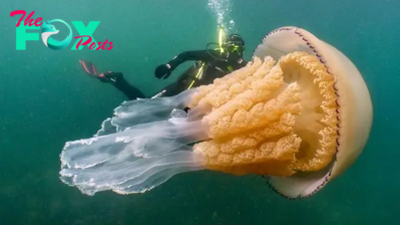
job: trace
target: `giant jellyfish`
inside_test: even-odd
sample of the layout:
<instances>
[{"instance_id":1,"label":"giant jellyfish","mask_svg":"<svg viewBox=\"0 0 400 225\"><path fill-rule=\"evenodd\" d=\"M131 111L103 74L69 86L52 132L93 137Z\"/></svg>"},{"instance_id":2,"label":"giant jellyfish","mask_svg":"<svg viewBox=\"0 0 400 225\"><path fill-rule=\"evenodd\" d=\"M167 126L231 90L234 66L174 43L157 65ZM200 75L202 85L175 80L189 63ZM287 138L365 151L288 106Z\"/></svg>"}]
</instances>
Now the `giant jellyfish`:
<instances>
[{"instance_id":1,"label":"giant jellyfish","mask_svg":"<svg viewBox=\"0 0 400 225\"><path fill-rule=\"evenodd\" d=\"M257 174L268 178L270 184L278 193L289 198L304 198L316 193L334 178L344 172L358 158L368 139L372 123L372 105L368 89L358 69L343 53L306 30L295 27L282 27L271 32L263 38L262 42L255 50L251 61L245 67L216 80L211 84L188 90L175 96L150 99L141 99L125 102L114 110L114 116L104 121L101 130L91 138L67 142L61 152L61 180L67 184L76 187L85 194L92 195L100 191L110 190L122 194L142 193L160 185L179 173L202 170L210 170L235 175Z\"/></svg>"}]
</instances>

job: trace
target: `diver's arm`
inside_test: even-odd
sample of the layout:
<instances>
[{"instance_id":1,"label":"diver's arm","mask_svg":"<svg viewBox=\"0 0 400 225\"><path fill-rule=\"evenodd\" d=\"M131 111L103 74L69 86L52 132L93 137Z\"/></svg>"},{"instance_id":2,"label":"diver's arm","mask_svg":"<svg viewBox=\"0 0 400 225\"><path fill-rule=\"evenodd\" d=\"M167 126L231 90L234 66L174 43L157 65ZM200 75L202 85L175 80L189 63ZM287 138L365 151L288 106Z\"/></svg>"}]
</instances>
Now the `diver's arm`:
<instances>
[{"instance_id":1,"label":"diver's arm","mask_svg":"<svg viewBox=\"0 0 400 225\"><path fill-rule=\"evenodd\" d=\"M186 61L193 60L207 62L209 62L219 57L219 51L213 50L196 50L194 51L187 51L183 52L176 56L171 60L168 63L160 65L156 68L155 72L155 76L160 79L162 78L164 79L168 78L171 74L171 72L175 69L181 64Z\"/></svg>"},{"instance_id":2,"label":"diver's arm","mask_svg":"<svg viewBox=\"0 0 400 225\"><path fill-rule=\"evenodd\" d=\"M187 51L183 52L176 56L166 64L168 68L172 71L178 67L181 64L187 61L191 60L207 62L211 61L217 57L218 57L217 52L219 51L213 50L197 50L193 51Z\"/></svg>"}]
</instances>

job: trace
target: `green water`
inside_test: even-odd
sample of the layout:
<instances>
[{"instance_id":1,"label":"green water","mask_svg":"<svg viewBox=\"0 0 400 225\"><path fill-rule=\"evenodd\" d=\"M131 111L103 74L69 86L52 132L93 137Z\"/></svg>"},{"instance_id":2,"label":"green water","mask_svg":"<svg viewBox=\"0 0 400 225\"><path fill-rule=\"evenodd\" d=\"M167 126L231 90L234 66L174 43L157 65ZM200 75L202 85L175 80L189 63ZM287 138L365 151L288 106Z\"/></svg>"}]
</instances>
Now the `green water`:
<instances>
[{"instance_id":1,"label":"green water","mask_svg":"<svg viewBox=\"0 0 400 225\"><path fill-rule=\"evenodd\" d=\"M179 52L191 49L203 49L207 42L216 41L216 19L205 0L131 0L110 1L98 0L18 1L2 0L1 5L0 38L0 225L35 224L101 225L106 224L146 225L153 224L215 225L280 224L360 224L364 225L385 224L398 224L399 198L398 192L400 188L398 161L400 154L398 150L399 103L400 67L399 58L400 30L398 26L400 5L397 0L339 1L300 0L280 1L251 0L245 1L233 1L231 16L235 21L235 27L245 38L247 47L246 60L250 57L253 50L264 35L273 29L288 25L303 27L342 51L355 63L363 75L370 91L374 107L374 122L371 136L363 153L355 165L342 176L311 198L299 201L290 201L279 196L269 189L262 178L254 176L238 177L210 172L187 173L175 177L161 186L145 194L124 196L109 192L102 192L90 197L81 194L77 189L66 186L59 179L59 155L65 142L90 136L97 131L101 122L126 98L112 87L85 76L77 61L82 58L94 61L100 70L123 71L128 80L149 94L172 82L175 76L167 80L159 80L153 77L154 66L164 63ZM15 18L10 17L10 11L22 9L47 19L80 20L86 22L99 19L101 23L94 35L97 41L112 40L115 46L111 51L67 50L56 51L46 48L41 41L28 42L26 51L15 51ZM183 64L177 74L189 64Z\"/></svg>"}]
</instances>

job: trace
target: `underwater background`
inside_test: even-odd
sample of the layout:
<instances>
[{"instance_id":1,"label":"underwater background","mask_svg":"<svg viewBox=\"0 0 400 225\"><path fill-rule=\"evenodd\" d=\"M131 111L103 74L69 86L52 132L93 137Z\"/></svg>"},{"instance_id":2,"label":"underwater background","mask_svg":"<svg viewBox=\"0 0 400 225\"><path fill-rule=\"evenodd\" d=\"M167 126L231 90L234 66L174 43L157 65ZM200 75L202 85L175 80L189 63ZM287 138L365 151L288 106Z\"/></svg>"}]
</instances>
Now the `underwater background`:
<instances>
[{"instance_id":1,"label":"underwater background","mask_svg":"<svg viewBox=\"0 0 400 225\"><path fill-rule=\"evenodd\" d=\"M299 0L234 0L118 0L114 1L96 0L47 0L21 1L1 0L0 39L0 225L35 224L66 224L71 225L90 224L181 225L304 224L364 224L398 224L400 179L399 123L400 49L400 5L398 0L339 1ZM59 180L60 163L59 155L65 142L91 136L99 129L100 125L125 98L121 93L109 84L102 83L85 75L78 63L79 59L91 60L101 71L110 70L123 72L128 80L149 95L173 81L191 62L185 63L167 80L158 80L153 76L156 65L165 63L178 53L187 50L204 49L207 43L217 41L217 24L223 24L244 37L246 42L246 59L250 60L253 50L268 32L278 27L290 25L304 28L337 48L349 57L362 73L370 91L374 108L374 118L371 136L360 158L345 174L336 179L314 196L307 199L292 201L275 194L260 176L236 176L204 171L177 175L167 182L145 194L121 195L108 191L99 193L92 197L81 194L78 189L69 187ZM28 13L35 11L33 18L42 17L46 20L61 19L67 22L80 20L86 23L97 20L101 22L93 35L97 41L109 40L115 44L111 51L70 50L72 43L68 48L57 51L45 47L42 41L27 41L27 50L17 51L15 22L19 17L10 17L10 12L21 9ZM65 35L62 30L55 38Z\"/></svg>"}]
</instances>

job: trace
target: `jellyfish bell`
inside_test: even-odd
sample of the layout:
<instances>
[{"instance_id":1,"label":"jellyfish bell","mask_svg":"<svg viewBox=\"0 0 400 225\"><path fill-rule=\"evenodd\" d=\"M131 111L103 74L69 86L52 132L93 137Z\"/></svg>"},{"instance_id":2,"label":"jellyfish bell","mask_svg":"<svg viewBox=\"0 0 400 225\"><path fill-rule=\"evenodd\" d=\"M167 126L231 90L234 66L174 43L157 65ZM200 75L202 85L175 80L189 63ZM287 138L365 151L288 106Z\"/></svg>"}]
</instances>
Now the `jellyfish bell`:
<instances>
[{"instance_id":1,"label":"jellyfish bell","mask_svg":"<svg viewBox=\"0 0 400 225\"><path fill-rule=\"evenodd\" d=\"M254 52L253 60L244 67L216 80L211 84L185 91L175 96L150 99L143 99L126 102L116 109L113 117L105 120L100 131L92 138L67 142L61 154L61 180L67 184L76 187L85 194L92 195L99 191L112 190L120 194L142 193L160 185L179 173L202 170L212 170L236 175L257 174L270 177L270 184L278 192L287 197L294 198L310 196L319 190L332 178L340 174L358 157L368 138L372 119L372 106L367 88L360 74L355 67L346 57L333 47L321 41L307 31L294 27L284 27L273 32L266 36Z\"/></svg>"},{"instance_id":2,"label":"jellyfish bell","mask_svg":"<svg viewBox=\"0 0 400 225\"><path fill-rule=\"evenodd\" d=\"M323 169L312 173L300 173L290 177L272 177L269 182L276 191L285 196L292 198L309 196L315 193L324 187L328 182L342 173L356 160L364 148L369 136L372 124L373 109L369 92L366 84L362 76L354 64L341 52L329 44L319 39L309 32L301 28L288 26L277 29L269 33L255 50L254 55L259 57L268 56L278 59L288 53L298 51L302 51L317 56L321 63L325 66L328 73L335 78L335 83L334 88L336 97L337 119L337 129L338 135L337 140L336 152L333 159L330 164Z\"/></svg>"}]
</instances>

